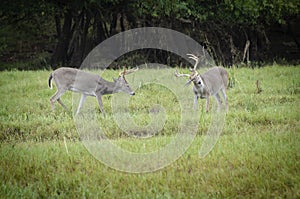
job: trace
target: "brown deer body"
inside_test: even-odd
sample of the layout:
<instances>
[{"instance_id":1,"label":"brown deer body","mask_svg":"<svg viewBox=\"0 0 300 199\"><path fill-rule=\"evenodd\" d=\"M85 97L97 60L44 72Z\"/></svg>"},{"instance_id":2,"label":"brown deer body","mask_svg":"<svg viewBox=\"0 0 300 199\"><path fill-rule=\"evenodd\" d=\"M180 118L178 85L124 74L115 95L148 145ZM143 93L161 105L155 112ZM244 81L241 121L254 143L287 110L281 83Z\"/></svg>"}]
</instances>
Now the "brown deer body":
<instances>
[{"instance_id":1,"label":"brown deer body","mask_svg":"<svg viewBox=\"0 0 300 199\"><path fill-rule=\"evenodd\" d=\"M112 82L107 81L98 75L86 72L72 68L64 67L56 70L51 73L48 80L48 85L52 90L52 86L51 82L53 78L57 88L57 92L52 96L50 100L53 109L54 111L56 101L60 103L66 110L67 108L63 103L60 98L65 92L69 90L69 91L78 92L82 94L78 108L76 114L78 114L87 96L96 96L101 111L104 116L104 110L102 102L102 96L107 94L111 94L119 92L124 92L134 96L135 93L130 87L128 83L125 78L125 75L133 72L139 69L129 70L127 71L125 70L119 74L119 77Z\"/></svg>"},{"instance_id":2,"label":"brown deer body","mask_svg":"<svg viewBox=\"0 0 300 199\"><path fill-rule=\"evenodd\" d=\"M196 61L194 68L190 68L191 74L179 74L176 70L175 76L180 77L185 76L189 77L189 81L185 84L188 85L192 82L194 83L193 90L195 95L194 100L194 109L196 110L198 106L198 99L206 99L206 112L210 112L209 111L210 96L214 96L217 100L219 109L221 108L222 102L221 98L219 94L221 92L223 96L225 102L226 110L228 109L228 102L226 92L227 87L228 83L228 74L226 70L222 67L214 67L202 74L198 74L196 70L199 60L199 58L192 54L188 54L190 58Z\"/></svg>"}]
</instances>

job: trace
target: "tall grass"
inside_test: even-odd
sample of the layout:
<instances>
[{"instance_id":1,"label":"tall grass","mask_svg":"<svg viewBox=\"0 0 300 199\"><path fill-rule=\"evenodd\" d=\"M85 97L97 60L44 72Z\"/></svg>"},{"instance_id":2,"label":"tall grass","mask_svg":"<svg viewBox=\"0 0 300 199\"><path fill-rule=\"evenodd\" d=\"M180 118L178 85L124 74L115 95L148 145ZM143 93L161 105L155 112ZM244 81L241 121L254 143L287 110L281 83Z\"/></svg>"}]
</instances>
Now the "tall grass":
<instances>
[{"instance_id":1,"label":"tall grass","mask_svg":"<svg viewBox=\"0 0 300 199\"><path fill-rule=\"evenodd\" d=\"M199 104L200 112L199 125L196 138L185 154L172 164L158 171L145 174L128 174L112 169L93 158L83 146L77 133L72 114L58 105L53 113L48 99L56 92L47 88L47 79L50 71L5 71L0 73L0 90L2 102L0 106L0 196L7 198L46 198L50 197L87 198L229 198L300 198L300 161L299 150L300 114L299 110L300 94L300 67L290 67L271 66L258 69L229 69L229 73L234 80L234 84L228 91L229 109L222 135L212 152L202 160L198 155L203 138L209 127L211 114L207 114L203 111L205 99ZM102 118L99 111L99 122L102 122L107 135L118 145L134 152L143 152L152 151L167 144L178 128L180 113L176 96L166 89L158 85L134 85L137 94L130 99L128 110L137 124L141 126L146 125L151 121L151 111L155 112L160 107L155 104L163 105L167 115L166 126L153 137L140 139L131 138L116 125L111 108L111 96L105 96L103 102L108 117ZM67 93L61 98L68 107L72 107L72 93ZM107 71L103 74L107 80L117 75L117 71ZM257 79L261 82L262 92L258 94L255 83ZM96 99L90 98L89 102L97 108ZM133 81L128 76L128 82Z\"/></svg>"}]
</instances>

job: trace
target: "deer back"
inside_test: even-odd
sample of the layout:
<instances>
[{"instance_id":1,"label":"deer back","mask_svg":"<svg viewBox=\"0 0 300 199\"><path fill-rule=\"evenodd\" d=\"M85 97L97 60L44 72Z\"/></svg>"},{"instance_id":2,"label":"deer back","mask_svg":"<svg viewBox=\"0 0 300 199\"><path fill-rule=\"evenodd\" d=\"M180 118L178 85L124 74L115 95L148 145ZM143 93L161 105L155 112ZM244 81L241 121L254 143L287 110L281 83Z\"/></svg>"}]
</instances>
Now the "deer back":
<instances>
[{"instance_id":1,"label":"deer back","mask_svg":"<svg viewBox=\"0 0 300 199\"><path fill-rule=\"evenodd\" d=\"M70 90L72 91L85 93L89 95L94 95L94 92L99 83L99 82L102 78L99 76L95 74L89 73L76 69L72 68L63 67L56 70L52 73L53 78L57 87L63 89Z\"/></svg>"},{"instance_id":2,"label":"deer back","mask_svg":"<svg viewBox=\"0 0 300 199\"><path fill-rule=\"evenodd\" d=\"M213 68L204 73L200 75L203 80L205 86L210 95L214 95L220 91L222 89L226 88L228 83L228 74L226 70L224 68L220 67L213 67Z\"/></svg>"}]
</instances>

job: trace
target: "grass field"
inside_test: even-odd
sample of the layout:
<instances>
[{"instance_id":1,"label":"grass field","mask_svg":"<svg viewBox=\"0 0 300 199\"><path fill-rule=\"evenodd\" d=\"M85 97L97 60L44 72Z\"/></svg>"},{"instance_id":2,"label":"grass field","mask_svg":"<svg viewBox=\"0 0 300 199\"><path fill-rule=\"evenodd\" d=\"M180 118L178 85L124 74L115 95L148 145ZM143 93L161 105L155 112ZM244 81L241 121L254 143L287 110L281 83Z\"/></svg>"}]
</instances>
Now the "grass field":
<instances>
[{"instance_id":1,"label":"grass field","mask_svg":"<svg viewBox=\"0 0 300 199\"><path fill-rule=\"evenodd\" d=\"M228 70L234 84L228 91L229 107L223 132L213 150L204 158L200 158L198 154L205 135L209 127L211 114L204 114L205 99L199 105L199 124L196 137L187 151L177 160L168 166L157 171L143 174L134 174L117 171L96 160L84 147L77 132L72 114L59 106L52 113L49 98L56 92L48 88L47 81L50 71L4 71L0 73L0 90L2 102L0 108L0 198L160 198L300 198L300 110L300 66L270 66L255 69L244 68ZM131 138L117 126L112 115L111 96L105 96L103 101L107 116L103 118L98 110L99 120L110 139L120 146L135 152L153 150L168 143L178 128L180 117L180 107L173 93L161 86L148 84L140 85L132 85L136 90L136 95L130 99L128 110L135 122L141 126L147 125L151 120L150 110L156 110L158 104L164 107L167 116L164 127L154 136L141 139ZM72 94L68 93L61 98L67 106L72 107ZM117 75L119 71L106 71L104 76L107 80ZM97 108L96 98L91 98L86 101ZM262 92L257 94L256 81L261 82ZM128 77L129 83L135 77ZM138 72L147 74L146 70ZM191 99L190 106L194 105Z\"/></svg>"}]
</instances>

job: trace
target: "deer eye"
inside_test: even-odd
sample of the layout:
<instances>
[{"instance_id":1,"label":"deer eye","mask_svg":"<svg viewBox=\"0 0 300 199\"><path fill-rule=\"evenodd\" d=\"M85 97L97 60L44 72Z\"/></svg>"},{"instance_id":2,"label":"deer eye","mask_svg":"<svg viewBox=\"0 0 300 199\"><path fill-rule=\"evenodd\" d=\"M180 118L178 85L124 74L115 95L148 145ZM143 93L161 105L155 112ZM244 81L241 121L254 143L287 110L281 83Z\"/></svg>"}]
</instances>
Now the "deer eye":
<instances>
[{"instance_id":1,"label":"deer eye","mask_svg":"<svg viewBox=\"0 0 300 199\"><path fill-rule=\"evenodd\" d=\"M199 81L196 83L200 85L201 83L201 81Z\"/></svg>"}]
</instances>

